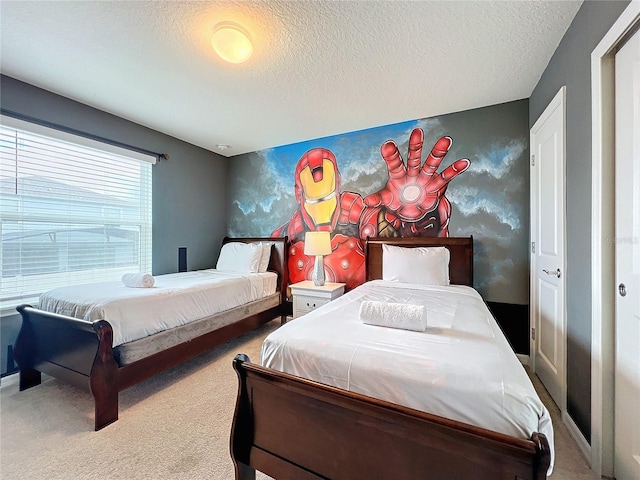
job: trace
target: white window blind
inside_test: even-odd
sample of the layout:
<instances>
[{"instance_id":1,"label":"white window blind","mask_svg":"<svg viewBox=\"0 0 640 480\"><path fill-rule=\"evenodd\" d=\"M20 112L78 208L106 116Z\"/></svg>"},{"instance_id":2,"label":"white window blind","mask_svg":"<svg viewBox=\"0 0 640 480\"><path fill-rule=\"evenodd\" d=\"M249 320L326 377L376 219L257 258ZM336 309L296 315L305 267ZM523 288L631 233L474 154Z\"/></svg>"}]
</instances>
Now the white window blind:
<instances>
[{"instance_id":1,"label":"white window blind","mask_svg":"<svg viewBox=\"0 0 640 480\"><path fill-rule=\"evenodd\" d=\"M39 294L54 287L120 279L124 272L151 272L152 247L151 236L152 214L151 191L151 169L155 158L3 116L0 120L0 178L1 288L0 299L3 313L22 303L36 304Z\"/></svg>"}]
</instances>

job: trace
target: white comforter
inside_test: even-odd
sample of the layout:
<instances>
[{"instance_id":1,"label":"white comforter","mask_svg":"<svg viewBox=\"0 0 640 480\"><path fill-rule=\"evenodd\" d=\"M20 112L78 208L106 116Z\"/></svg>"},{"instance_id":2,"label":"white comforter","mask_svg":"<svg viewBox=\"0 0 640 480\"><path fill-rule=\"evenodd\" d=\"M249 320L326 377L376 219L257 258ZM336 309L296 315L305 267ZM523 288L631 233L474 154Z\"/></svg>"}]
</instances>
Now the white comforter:
<instances>
[{"instance_id":1,"label":"white comforter","mask_svg":"<svg viewBox=\"0 0 640 480\"><path fill-rule=\"evenodd\" d=\"M324 306L290 322L269 335L262 344L261 365L316 381L528 440L533 432L540 432L546 435L552 451L550 474L553 466L553 430L550 415L536 393L526 373L479 294L473 288L461 286L422 286L375 280L365 284ZM360 305L364 300L372 300L424 305L427 312L427 331L419 332L363 324L358 315Z\"/></svg>"},{"instance_id":2,"label":"white comforter","mask_svg":"<svg viewBox=\"0 0 640 480\"><path fill-rule=\"evenodd\" d=\"M106 319L114 329L113 347L129 342L257 300L275 292L277 275L271 272L255 274L243 274L210 269L155 276L155 286L151 288L133 288L124 286L122 282L107 282L56 288L42 294L39 300L39 309L87 320Z\"/></svg>"}]
</instances>

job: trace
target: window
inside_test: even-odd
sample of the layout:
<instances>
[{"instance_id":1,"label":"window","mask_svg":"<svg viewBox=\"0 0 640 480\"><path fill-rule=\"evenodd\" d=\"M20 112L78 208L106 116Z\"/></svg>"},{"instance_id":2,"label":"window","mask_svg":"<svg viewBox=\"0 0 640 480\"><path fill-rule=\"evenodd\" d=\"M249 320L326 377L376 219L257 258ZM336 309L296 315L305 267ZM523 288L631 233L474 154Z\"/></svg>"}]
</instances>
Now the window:
<instances>
[{"instance_id":1,"label":"window","mask_svg":"<svg viewBox=\"0 0 640 480\"><path fill-rule=\"evenodd\" d=\"M36 304L39 293L60 286L120 279L124 272L151 272L151 184L151 168L156 158L3 116L0 127L0 178L1 288L0 298L3 312L23 303Z\"/></svg>"}]
</instances>

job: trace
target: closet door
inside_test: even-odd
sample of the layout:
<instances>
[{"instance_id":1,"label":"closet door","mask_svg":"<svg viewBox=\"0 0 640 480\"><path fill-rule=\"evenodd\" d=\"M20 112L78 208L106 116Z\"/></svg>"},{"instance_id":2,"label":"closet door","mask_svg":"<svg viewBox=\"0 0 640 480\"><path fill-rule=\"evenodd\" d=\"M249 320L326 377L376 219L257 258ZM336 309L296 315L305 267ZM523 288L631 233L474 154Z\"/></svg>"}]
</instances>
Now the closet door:
<instances>
[{"instance_id":1,"label":"closet door","mask_svg":"<svg viewBox=\"0 0 640 480\"><path fill-rule=\"evenodd\" d=\"M637 31L617 53L615 57L616 162L615 169L615 228L616 284L618 289L616 302L615 393L615 431L614 472L617 480L640 480L640 132L640 32Z\"/></svg>"}]
</instances>

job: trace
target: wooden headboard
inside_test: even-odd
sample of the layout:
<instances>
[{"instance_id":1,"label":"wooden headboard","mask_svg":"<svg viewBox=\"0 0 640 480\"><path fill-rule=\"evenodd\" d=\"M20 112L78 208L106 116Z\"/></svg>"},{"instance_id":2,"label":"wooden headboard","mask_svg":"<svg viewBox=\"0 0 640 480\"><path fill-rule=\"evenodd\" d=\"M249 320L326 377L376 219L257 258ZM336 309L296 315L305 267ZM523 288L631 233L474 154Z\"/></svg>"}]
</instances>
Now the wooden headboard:
<instances>
[{"instance_id":1,"label":"wooden headboard","mask_svg":"<svg viewBox=\"0 0 640 480\"><path fill-rule=\"evenodd\" d=\"M419 237L397 238L367 238L365 246L366 264L366 281L382 278L382 245L384 244L409 248L443 246L450 250L450 284L473 286L473 236L469 237Z\"/></svg>"},{"instance_id":2,"label":"wooden headboard","mask_svg":"<svg viewBox=\"0 0 640 480\"><path fill-rule=\"evenodd\" d=\"M286 300L287 289L288 285L288 240L286 236L284 237L223 237L222 245L231 242L242 242L246 243L261 242L272 242L271 255L268 267L268 271L272 271L278 274L278 290L281 294L281 298L283 305Z\"/></svg>"}]
</instances>

